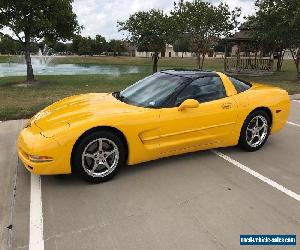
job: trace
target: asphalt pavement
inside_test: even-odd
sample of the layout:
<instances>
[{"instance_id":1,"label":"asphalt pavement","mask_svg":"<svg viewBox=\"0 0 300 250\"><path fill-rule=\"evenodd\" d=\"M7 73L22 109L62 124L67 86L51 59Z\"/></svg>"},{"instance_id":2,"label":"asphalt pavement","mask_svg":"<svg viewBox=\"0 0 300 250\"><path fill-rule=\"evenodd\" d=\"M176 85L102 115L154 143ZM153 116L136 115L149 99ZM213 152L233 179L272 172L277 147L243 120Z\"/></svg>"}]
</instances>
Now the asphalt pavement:
<instances>
[{"instance_id":1,"label":"asphalt pavement","mask_svg":"<svg viewBox=\"0 0 300 250\"><path fill-rule=\"evenodd\" d=\"M31 176L17 159L15 148L16 137L25 121L12 121L0 123L0 230L0 249L64 249L157 249L240 249L239 238L241 234L297 234L299 248L300 244L300 102L295 100L292 104L289 122L282 131L271 136L266 144L261 150L251 153L245 152L235 147L193 153L154 161L124 168L113 180L99 185L91 185L72 175L56 176ZM259 249L269 249L272 247L259 247Z\"/></svg>"}]
</instances>

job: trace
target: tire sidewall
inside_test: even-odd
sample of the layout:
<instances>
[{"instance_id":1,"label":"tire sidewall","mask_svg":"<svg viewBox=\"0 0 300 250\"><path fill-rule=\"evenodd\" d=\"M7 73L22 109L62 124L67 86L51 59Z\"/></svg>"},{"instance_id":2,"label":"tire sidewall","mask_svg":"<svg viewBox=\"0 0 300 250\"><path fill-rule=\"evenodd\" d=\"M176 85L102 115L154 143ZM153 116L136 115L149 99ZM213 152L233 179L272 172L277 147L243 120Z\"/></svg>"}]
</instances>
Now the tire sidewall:
<instances>
[{"instance_id":1,"label":"tire sidewall","mask_svg":"<svg viewBox=\"0 0 300 250\"><path fill-rule=\"evenodd\" d=\"M269 116L265 111L261 110L257 110L249 114L245 121L242 127L238 144L241 148L247 151L251 151L250 152L258 150L265 144L269 136L271 128L271 120ZM264 140L261 144L256 147L251 147L247 142L246 138L246 134L247 128L252 119L257 116L263 116L267 121L268 127L267 134Z\"/></svg>"},{"instance_id":2,"label":"tire sidewall","mask_svg":"<svg viewBox=\"0 0 300 250\"><path fill-rule=\"evenodd\" d=\"M120 169L125 163L125 148L123 143L121 139L114 133L110 131L106 131L104 130L102 131L98 131L92 132L83 137L76 146L72 159L72 168L76 174L80 175L82 178L91 183L99 183L107 181L111 179L118 173ZM99 138L105 138L110 140L114 142L118 148L119 152L119 157L117 165L113 171L109 174L103 177L94 177L87 174L82 165L82 155L86 146L92 141L97 139Z\"/></svg>"}]
</instances>

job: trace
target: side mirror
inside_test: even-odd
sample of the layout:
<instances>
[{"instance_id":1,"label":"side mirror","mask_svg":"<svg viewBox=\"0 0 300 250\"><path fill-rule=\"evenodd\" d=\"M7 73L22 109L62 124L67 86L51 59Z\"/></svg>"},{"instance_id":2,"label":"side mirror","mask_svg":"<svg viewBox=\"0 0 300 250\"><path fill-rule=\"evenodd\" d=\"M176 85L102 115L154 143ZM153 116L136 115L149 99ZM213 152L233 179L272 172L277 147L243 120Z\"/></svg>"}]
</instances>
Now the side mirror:
<instances>
[{"instance_id":1,"label":"side mirror","mask_svg":"<svg viewBox=\"0 0 300 250\"><path fill-rule=\"evenodd\" d=\"M193 99L189 99L185 100L178 108L178 111L182 111L189 108L198 108L199 106L199 102L197 100Z\"/></svg>"}]
</instances>

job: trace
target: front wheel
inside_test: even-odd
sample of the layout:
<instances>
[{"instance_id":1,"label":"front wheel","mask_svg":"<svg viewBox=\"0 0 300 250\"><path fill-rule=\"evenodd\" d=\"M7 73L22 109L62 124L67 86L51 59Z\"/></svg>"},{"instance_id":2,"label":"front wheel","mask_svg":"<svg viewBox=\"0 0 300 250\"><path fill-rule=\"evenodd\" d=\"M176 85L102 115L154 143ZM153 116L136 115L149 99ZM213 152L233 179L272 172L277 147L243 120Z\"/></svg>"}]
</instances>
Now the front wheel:
<instances>
[{"instance_id":1,"label":"front wheel","mask_svg":"<svg viewBox=\"0 0 300 250\"><path fill-rule=\"evenodd\" d=\"M83 178L89 182L94 183L100 183L108 180L114 177L118 172L121 166L125 164L125 149L123 143L117 135L109 131L96 131L85 136L79 143L75 150L72 164L75 171Z\"/></svg>"},{"instance_id":2,"label":"front wheel","mask_svg":"<svg viewBox=\"0 0 300 250\"><path fill-rule=\"evenodd\" d=\"M270 118L267 113L261 110L259 110L250 114L246 119L241 130L240 138L239 141L238 145L243 149L249 151L255 151L259 149L264 145L268 138L270 132L270 128L271 124Z\"/></svg>"}]
</instances>

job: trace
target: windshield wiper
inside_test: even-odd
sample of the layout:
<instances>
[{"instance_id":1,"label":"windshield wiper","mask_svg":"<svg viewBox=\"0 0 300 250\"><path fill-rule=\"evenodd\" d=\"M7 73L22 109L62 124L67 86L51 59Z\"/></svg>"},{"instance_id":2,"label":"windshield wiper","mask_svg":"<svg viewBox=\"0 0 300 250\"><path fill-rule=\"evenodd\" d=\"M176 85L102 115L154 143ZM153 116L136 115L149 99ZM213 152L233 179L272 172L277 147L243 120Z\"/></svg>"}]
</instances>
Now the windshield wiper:
<instances>
[{"instance_id":1,"label":"windshield wiper","mask_svg":"<svg viewBox=\"0 0 300 250\"><path fill-rule=\"evenodd\" d=\"M115 98L121 101L123 101L125 98L125 96L120 95L120 91L117 91L112 93Z\"/></svg>"}]
</instances>

